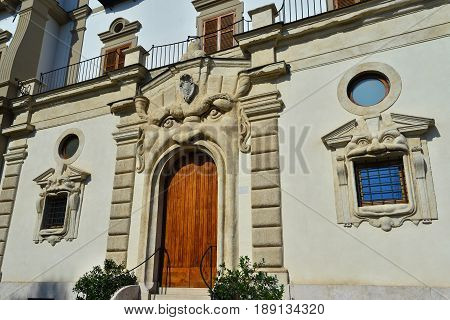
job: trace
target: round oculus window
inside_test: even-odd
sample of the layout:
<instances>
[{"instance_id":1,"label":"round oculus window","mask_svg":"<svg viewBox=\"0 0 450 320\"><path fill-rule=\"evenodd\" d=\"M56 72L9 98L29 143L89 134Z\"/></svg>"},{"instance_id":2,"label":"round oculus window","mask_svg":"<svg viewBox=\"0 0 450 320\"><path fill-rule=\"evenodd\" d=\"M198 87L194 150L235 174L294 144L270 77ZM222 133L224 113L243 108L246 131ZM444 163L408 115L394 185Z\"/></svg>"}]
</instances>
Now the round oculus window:
<instances>
[{"instance_id":1,"label":"round oculus window","mask_svg":"<svg viewBox=\"0 0 450 320\"><path fill-rule=\"evenodd\" d=\"M79 147L80 143L78 136L74 134L70 134L64 138L60 144L59 149L59 154L62 159L69 159L75 155Z\"/></svg>"},{"instance_id":2,"label":"round oculus window","mask_svg":"<svg viewBox=\"0 0 450 320\"><path fill-rule=\"evenodd\" d=\"M118 23L118 24L114 26L114 32L117 33L121 32L122 31L124 27L123 23Z\"/></svg>"},{"instance_id":3,"label":"round oculus window","mask_svg":"<svg viewBox=\"0 0 450 320\"><path fill-rule=\"evenodd\" d=\"M381 74L377 73L365 73L355 77L350 83L348 87L348 95L352 102L360 106L364 107L368 107L376 105L383 101L389 93L390 89L390 85L387 77Z\"/></svg>"}]
</instances>

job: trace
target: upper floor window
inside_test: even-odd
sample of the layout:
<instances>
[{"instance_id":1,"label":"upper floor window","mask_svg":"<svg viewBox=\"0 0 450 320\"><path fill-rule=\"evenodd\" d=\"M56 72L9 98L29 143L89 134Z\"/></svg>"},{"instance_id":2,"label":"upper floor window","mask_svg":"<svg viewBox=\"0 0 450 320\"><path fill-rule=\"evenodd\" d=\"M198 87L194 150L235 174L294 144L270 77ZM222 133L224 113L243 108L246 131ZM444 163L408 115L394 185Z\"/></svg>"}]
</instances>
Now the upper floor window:
<instances>
[{"instance_id":1,"label":"upper floor window","mask_svg":"<svg viewBox=\"0 0 450 320\"><path fill-rule=\"evenodd\" d=\"M106 51L105 60L105 72L108 72L120 69L124 67L125 63L125 55L123 51L130 48L131 44L129 42L128 44L113 48Z\"/></svg>"},{"instance_id":2,"label":"upper floor window","mask_svg":"<svg viewBox=\"0 0 450 320\"><path fill-rule=\"evenodd\" d=\"M44 212L43 214L42 229L55 229L64 228L67 204L68 192L63 192L55 195L48 195L45 199Z\"/></svg>"},{"instance_id":3,"label":"upper floor window","mask_svg":"<svg viewBox=\"0 0 450 320\"><path fill-rule=\"evenodd\" d=\"M221 16L205 21L204 26L204 50L206 54L210 54L218 51L228 49L234 47L234 13Z\"/></svg>"}]
</instances>

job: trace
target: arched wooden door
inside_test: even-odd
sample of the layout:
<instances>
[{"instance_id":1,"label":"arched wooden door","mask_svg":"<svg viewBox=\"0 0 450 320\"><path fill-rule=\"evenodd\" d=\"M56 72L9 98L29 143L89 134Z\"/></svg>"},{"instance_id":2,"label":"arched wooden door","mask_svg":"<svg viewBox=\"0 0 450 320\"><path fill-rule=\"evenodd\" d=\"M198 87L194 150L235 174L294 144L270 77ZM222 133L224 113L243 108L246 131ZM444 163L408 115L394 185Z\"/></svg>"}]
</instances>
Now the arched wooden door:
<instances>
[{"instance_id":1,"label":"arched wooden door","mask_svg":"<svg viewBox=\"0 0 450 320\"><path fill-rule=\"evenodd\" d=\"M194 152L180 157L172 165L165 181L163 244L170 258L170 269L168 269L168 260L165 256L162 274L162 285L172 287L198 288L206 287L200 273L200 265L202 257L204 256L202 267L204 277L210 281L212 275L216 275L216 263L217 257L216 253L217 235L217 208L218 186L216 165L209 155L201 152Z\"/></svg>"}]
</instances>

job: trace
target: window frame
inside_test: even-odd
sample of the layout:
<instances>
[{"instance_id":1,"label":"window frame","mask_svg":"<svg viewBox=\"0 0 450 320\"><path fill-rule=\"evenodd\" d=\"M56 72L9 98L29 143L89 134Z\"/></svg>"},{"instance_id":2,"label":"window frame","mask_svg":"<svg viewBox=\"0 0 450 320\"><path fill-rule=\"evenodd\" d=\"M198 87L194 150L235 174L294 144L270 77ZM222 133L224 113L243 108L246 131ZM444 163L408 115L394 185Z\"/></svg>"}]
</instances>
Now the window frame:
<instances>
[{"instance_id":1,"label":"window frame","mask_svg":"<svg viewBox=\"0 0 450 320\"><path fill-rule=\"evenodd\" d=\"M358 198L358 207L368 207L377 205L398 204L408 204L408 190L406 181L405 170L405 166L402 159L376 159L368 161L361 162L357 162L353 163L354 167L355 175L356 190ZM375 200L367 201L363 200L363 186L361 182L360 170L363 169L373 168L385 166L389 166L390 165L401 165L400 174L400 184L402 197L400 200L394 199L384 200Z\"/></svg>"},{"instance_id":2,"label":"window frame","mask_svg":"<svg viewBox=\"0 0 450 320\"><path fill-rule=\"evenodd\" d=\"M110 48L105 48L105 52L104 57L105 60L103 66L103 72L106 73L122 69L125 65L121 66L121 60L120 60L122 52L132 47L132 43L128 41L128 43L117 46ZM110 70L109 71L108 56L113 53L116 53L116 55L114 63L114 68ZM123 64L125 64L125 55L123 55Z\"/></svg>"},{"instance_id":3,"label":"window frame","mask_svg":"<svg viewBox=\"0 0 450 320\"><path fill-rule=\"evenodd\" d=\"M52 193L45 196L43 209L42 214L42 219L41 224L40 233L45 235L50 234L57 234L64 233L67 228L67 224L68 208L69 208L68 203L70 195L69 191L63 190L65 191L60 191L56 193ZM64 219L61 226L51 227L46 226L46 219L47 219L46 215L51 214L46 212L49 197L55 197L60 195L64 193L66 198L65 201Z\"/></svg>"},{"instance_id":4,"label":"window frame","mask_svg":"<svg viewBox=\"0 0 450 320\"><path fill-rule=\"evenodd\" d=\"M217 38L216 43L216 51L211 52L207 52L204 50L207 54L212 54L220 51L229 49L234 47L234 45L229 48L223 49L222 46L222 33L233 31L233 43L234 41L235 30L236 18L236 12L232 11L225 14L221 14L221 15L210 18L205 19L203 22L203 30L202 34L203 40L203 49L207 48L206 47L206 39L213 37L214 34ZM217 30L214 32L206 34L206 23L217 20ZM233 17L233 21L231 25L227 27L222 28L221 22L222 18L226 17L232 15Z\"/></svg>"}]
</instances>

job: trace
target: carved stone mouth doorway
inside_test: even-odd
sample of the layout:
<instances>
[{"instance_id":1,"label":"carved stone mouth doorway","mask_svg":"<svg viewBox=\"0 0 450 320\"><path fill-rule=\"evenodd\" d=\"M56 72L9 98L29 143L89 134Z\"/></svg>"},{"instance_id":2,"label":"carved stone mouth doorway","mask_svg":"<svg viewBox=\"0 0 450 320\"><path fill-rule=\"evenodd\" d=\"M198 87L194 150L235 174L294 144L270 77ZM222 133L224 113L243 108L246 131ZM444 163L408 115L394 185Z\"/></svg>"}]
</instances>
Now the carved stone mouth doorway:
<instances>
[{"instance_id":1,"label":"carved stone mouth doorway","mask_svg":"<svg viewBox=\"0 0 450 320\"><path fill-rule=\"evenodd\" d=\"M161 245L165 252L161 257L159 273L159 282L165 287L202 288L211 285L217 270L217 231L218 209L218 180L216 164L209 155L199 150L193 150L181 154L168 162L162 176L164 190L163 196L160 200L163 211L160 224Z\"/></svg>"}]
</instances>

